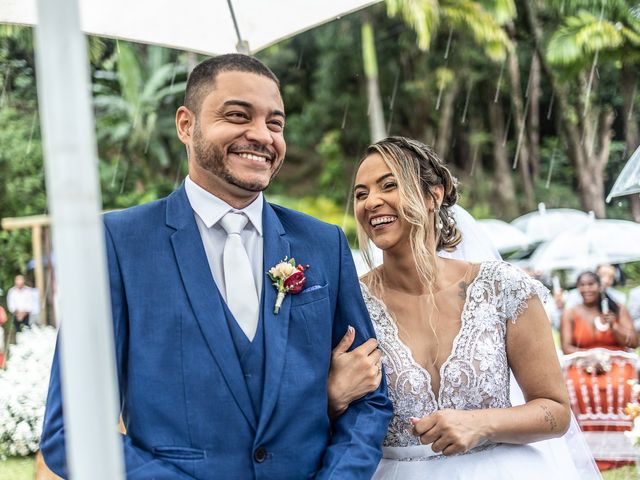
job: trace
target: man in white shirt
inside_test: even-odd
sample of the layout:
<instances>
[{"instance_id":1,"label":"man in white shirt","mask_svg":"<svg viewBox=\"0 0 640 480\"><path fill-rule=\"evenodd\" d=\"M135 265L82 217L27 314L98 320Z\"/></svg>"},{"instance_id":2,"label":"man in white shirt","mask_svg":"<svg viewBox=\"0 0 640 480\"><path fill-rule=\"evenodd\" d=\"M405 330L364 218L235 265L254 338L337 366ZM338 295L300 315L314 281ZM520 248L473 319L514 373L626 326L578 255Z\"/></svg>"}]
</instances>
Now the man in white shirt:
<instances>
[{"instance_id":1,"label":"man in white shirt","mask_svg":"<svg viewBox=\"0 0 640 480\"><path fill-rule=\"evenodd\" d=\"M33 308L33 289L27 286L23 275L16 275L13 287L9 289L7 296L7 306L12 316L14 328L18 334L24 326L29 326L29 318Z\"/></svg>"}]
</instances>

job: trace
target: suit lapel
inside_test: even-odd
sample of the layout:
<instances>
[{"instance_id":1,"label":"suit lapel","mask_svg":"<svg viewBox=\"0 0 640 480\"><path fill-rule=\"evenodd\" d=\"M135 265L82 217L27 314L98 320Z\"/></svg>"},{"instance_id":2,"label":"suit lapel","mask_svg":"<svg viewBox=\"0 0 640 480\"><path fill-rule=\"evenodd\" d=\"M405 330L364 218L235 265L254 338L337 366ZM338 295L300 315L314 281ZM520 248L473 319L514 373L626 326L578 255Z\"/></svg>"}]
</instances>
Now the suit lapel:
<instances>
[{"instance_id":1,"label":"suit lapel","mask_svg":"<svg viewBox=\"0 0 640 480\"><path fill-rule=\"evenodd\" d=\"M265 335L265 371L263 397L257 434L257 439L262 434L271 415L277 399L281 381L285 358L289 327L290 305L290 296L286 295L278 315L273 313L277 293L266 273L271 268L286 258L290 258L290 246L281 223L271 205L265 202L263 212L264 249L263 308L262 312Z\"/></svg>"},{"instance_id":2,"label":"suit lapel","mask_svg":"<svg viewBox=\"0 0 640 480\"><path fill-rule=\"evenodd\" d=\"M199 231L190 205L183 186L167 199L167 225L177 230L171 235L171 241L183 283L197 321L210 350L224 377L227 385L240 408L255 431L256 419L242 371L226 321L222 300L211 274Z\"/></svg>"}]
</instances>

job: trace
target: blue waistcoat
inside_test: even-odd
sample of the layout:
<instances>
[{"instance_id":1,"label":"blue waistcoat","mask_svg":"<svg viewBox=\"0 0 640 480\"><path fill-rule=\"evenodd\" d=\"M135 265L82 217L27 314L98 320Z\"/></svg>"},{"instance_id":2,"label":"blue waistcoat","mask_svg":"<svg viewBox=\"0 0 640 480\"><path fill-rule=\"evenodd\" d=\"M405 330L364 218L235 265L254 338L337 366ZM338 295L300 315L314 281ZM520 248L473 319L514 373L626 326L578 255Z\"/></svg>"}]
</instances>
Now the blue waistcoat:
<instances>
[{"instance_id":1,"label":"blue waistcoat","mask_svg":"<svg viewBox=\"0 0 640 480\"><path fill-rule=\"evenodd\" d=\"M225 305L225 314L231 335L252 402L252 405L257 418L260 416L263 392L264 378L265 351L264 340L264 323L261 314L260 316L255 336L251 342L244 333L231 313Z\"/></svg>"}]
</instances>

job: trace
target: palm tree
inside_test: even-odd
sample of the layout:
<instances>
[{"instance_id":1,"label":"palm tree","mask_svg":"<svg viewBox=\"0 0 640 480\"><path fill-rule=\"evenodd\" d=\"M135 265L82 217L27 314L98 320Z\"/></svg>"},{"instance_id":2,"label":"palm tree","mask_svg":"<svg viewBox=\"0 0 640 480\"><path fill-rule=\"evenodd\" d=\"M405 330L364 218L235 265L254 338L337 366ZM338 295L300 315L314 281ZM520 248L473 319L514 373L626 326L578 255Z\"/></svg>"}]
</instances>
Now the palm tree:
<instances>
[{"instance_id":1,"label":"palm tree","mask_svg":"<svg viewBox=\"0 0 640 480\"><path fill-rule=\"evenodd\" d=\"M102 151L107 152L117 163L121 157L126 162L120 173L133 169L136 176L137 190L143 189L146 182L160 175L170 178L175 175L171 170L175 128L172 114L185 89L186 64L181 61L171 61L169 51L155 46L143 47L120 41L112 62L105 62L107 67L115 62L115 68L97 71L94 86L94 104L97 112L98 140Z\"/></svg>"},{"instance_id":2,"label":"palm tree","mask_svg":"<svg viewBox=\"0 0 640 480\"><path fill-rule=\"evenodd\" d=\"M640 13L637 6L626 0L554 0L547 3L551 12L564 15L565 19L552 34L544 50L542 34L538 21L537 4L526 1L529 20L538 46L544 70L551 82L557 102L563 132L569 147L569 155L576 168L578 176L578 188L583 208L594 211L598 217L604 217L604 170L609 158L614 113L609 107L602 107L595 102L599 93L596 69L598 63L615 61L621 65L620 82L624 100L625 136L630 152L637 145L638 137L636 121L630 114L633 110L634 67L639 59L638 48L640 44Z\"/></svg>"}]
</instances>

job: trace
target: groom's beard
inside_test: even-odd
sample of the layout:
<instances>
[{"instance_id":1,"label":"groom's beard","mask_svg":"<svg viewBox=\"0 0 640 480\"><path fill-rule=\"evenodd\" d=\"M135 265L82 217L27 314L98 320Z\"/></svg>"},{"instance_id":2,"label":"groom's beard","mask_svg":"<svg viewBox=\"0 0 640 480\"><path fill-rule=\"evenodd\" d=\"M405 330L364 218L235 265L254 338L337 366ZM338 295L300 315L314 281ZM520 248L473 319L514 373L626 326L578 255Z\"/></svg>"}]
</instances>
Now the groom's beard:
<instances>
[{"instance_id":1,"label":"groom's beard","mask_svg":"<svg viewBox=\"0 0 640 480\"><path fill-rule=\"evenodd\" d=\"M212 143L206 144L202 136L200 128L197 124L194 129L193 146L194 159L199 166L205 170L221 178L228 183L248 191L255 192L260 192L266 189L281 167L282 162L278 167L271 175L269 181L265 184L257 182L246 181L235 176L229 169L225 161L225 152L217 145ZM255 144L251 149L257 152L262 152L272 157L274 156L263 147ZM271 164L273 164L274 159L272 158Z\"/></svg>"}]
</instances>

